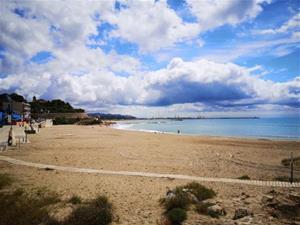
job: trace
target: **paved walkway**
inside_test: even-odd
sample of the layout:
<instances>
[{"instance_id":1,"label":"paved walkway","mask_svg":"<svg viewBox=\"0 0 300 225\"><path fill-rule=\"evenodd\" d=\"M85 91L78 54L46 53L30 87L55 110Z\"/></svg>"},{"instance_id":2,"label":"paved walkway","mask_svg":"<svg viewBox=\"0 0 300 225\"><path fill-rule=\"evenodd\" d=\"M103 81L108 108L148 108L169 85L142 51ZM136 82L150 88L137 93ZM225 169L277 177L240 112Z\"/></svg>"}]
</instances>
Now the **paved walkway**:
<instances>
[{"instance_id":1,"label":"paved walkway","mask_svg":"<svg viewBox=\"0 0 300 225\"><path fill-rule=\"evenodd\" d=\"M6 126L2 126L4 127L0 128L0 141L6 141L6 143L8 139L8 135L10 127Z\"/></svg>"},{"instance_id":2,"label":"paved walkway","mask_svg":"<svg viewBox=\"0 0 300 225\"><path fill-rule=\"evenodd\" d=\"M162 178L177 179L190 180L204 182L220 182L225 183L242 184L259 186L282 187L292 188L299 187L300 189L300 183L294 183L274 181L247 180L234 179L228 178L222 178L202 177L174 174L163 174L155 173L141 172L119 171L101 170L84 168L68 167L51 165L29 162L28 162L0 155L0 160L8 162L17 165L27 166L32 167L45 169L46 168L63 171L72 172L84 173L97 174L116 175L125 176L136 176L143 177Z\"/></svg>"}]
</instances>

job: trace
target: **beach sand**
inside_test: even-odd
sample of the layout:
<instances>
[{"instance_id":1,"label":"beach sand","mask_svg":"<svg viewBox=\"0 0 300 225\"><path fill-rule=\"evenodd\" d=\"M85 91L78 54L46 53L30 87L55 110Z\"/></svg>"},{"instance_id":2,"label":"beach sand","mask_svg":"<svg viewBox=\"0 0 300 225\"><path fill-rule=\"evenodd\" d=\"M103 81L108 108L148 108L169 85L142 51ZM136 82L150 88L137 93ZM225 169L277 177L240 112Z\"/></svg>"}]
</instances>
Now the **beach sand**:
<instances>
[{"instance_id":1,"label":"beach sand","mask_svg":"<svg viewBox=\"0 0 300 225\"><path fill-rule=\"evenodd\" d=\"M292 150L295 156L300 156L300 141L290 141L258 140L216 137L201 137L128 131L96 126L84 126L66 125L42 129L40 133L29 136L30 144L21 145L21 150L2 152L1 155L32 162L56 165L120 171L132 171L177 174L210 177L236 178L243 175L247 175L252 179L271 180L279 176L289 176L289 170L281 167L281 160L288 157ZM15 165L0 161L0 170L13 175L20 181L20 185L27 188L45 186L66 196L77 194L85 199L91 198L98 194L106 194L112 202L120 221L112 224L158 224L163 210L157 201L165 195L167 188L171 188L188 183L188 181L163 178L130 177L94 174L85 174L57 171L51 171ZM274 188L234 184L203 182L204 185L213 188L218 194L216 198L228 213L222 220L200 215L190 210L188 220L183 224L230 224L235 209L242 207L248 207L254 214L252 224L285 224L271 217L262 209L261 202L262 196ZM295 191L299 193L298 189L275 188L282 192ZM250 196L245 200L240 197L243 192ZM299 178L299 173L295 171L295 176Z\"/></svg>"}]
</instances>

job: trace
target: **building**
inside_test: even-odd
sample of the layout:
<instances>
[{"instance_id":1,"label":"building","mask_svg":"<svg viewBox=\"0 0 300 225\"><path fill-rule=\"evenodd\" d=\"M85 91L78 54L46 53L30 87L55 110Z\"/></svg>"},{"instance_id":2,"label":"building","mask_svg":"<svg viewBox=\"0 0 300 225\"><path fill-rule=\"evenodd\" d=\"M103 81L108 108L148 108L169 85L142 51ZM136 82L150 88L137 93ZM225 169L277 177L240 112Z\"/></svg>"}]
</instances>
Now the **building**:
<instances>
[{"instance_id":1,"label":"building","mask_svg":"<svg viewBox=\"0 0 300 225\"><path fill-rule=\"evenodd\" d=\"M29 104L25 101L19 101L21 100L16 101L8 94L1 94L0 97L0 113L1 111L3 115L4 113L3 119L4 117L6 121L9 122L10 118L12 119L12 122L24 121L29 121L31 117L31 111L30 104Z\"/></svg>"},{"instance_id":2,"label":"building","mask_svg":"<svg viewBox=\"0 0 300 225\"><path fill-rule=\"evenodd\" d=\"M12 111L12 103L13 101L11 97L7 94L1 94L0 97L0 111L6 113L8 113Z\"/></svg>"}]
</instances>

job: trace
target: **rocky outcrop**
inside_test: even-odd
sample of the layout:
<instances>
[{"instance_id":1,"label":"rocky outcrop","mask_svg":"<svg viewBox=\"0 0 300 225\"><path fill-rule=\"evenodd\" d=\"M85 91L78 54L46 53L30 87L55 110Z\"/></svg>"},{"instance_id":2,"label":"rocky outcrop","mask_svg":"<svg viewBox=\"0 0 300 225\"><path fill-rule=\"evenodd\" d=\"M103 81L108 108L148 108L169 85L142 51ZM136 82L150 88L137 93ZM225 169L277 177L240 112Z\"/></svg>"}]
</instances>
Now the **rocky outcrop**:
<instances>
[{"instance_id":1,"label":"rocky outcrop","mask_svg":"<svg viewBox=\"0 0 300 225\"><path fill-rule=\"evenodd\" d=\"M294 221L299 221L300 223L300 194L297 192L282 193L280 192L272 191L262 197L261 201L263 205L263 206L272 217L279 219L286 219Z\"/></svg>"}]
</instances>

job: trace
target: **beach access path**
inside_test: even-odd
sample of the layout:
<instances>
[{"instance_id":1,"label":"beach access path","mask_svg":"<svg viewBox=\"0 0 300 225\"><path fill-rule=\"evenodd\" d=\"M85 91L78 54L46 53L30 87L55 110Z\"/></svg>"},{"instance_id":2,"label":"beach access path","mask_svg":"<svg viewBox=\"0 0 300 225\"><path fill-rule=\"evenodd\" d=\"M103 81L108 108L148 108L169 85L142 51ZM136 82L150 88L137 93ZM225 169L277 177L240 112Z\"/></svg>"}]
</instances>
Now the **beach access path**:
<instances>
[{"instance_id":1,"label":"beach access path","mask_svg":"<svg viewBox=\"0 0 300 225\"><path fill-rule=\"evenodd\" d=\"M176 179L197 181L204 182L218 182L227 183L240 184L260 186L278 187L293 188L300 187L300 182L294 182L292 183L288 182L272 181L250 180L246 180L227 178L202 177L177 174L171 174L151 173L147 172L125 171L120 171L102 170L86 168L69 167L43 164L39 163L28 162L4 156L0 156L0 160L16 165L26 166L38 168L42 169L57 170L62 171L82 173L97 174L113 175L126 176L137 176L142 177L161 178Z\"/></svg>"}]
</instances>

